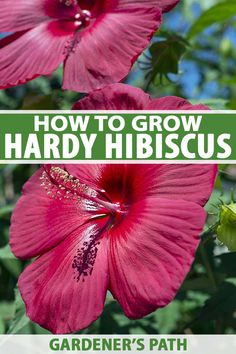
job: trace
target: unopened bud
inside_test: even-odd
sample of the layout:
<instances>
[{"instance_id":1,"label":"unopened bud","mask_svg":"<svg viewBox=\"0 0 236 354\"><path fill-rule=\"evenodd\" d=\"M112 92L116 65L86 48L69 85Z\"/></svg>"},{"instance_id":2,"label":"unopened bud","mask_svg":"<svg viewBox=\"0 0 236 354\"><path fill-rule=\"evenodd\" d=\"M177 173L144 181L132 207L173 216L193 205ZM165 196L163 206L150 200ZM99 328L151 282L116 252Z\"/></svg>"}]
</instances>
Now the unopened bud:
<instances>
[{"instance_id":1,"label":"unopened bud","mask_svg":"<svg viewBox=\"0 0 236 354\"><path fill-rule=\"evenodd\" d=\"M224 205L221 206L220 217L220 223L218 227L217 228L217 237L223 244L227 246L230 251L236 251L236 203L232 203L234 204Z\"/></svg>"}]
</instances>

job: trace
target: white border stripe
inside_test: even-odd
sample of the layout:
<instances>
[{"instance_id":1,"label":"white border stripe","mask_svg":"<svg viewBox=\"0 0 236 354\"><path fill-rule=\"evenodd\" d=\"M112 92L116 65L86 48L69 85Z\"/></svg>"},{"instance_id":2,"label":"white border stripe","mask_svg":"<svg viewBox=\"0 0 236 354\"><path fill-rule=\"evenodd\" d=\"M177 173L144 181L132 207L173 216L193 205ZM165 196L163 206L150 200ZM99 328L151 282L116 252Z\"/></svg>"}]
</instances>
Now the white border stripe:
<instances>
[{"instance_id":1,"label":"white border stripe","mask_svg":"<svg viewBox=\"0 0 236 354\"><path fill-rule=\"evenodd\" d=\"M50 114L54 115L71 114L75 115L78 114L82 115L89 114L107 114L105 115L114 114L138 114L142 115L157 114L180 114L184 115L188 114L205 114L209 115L220 114L225 114L229 115L236 114L236 110L177 110L145 110L143 111L137 110L85 110L81 111L69 110L0 110L0 114L7 114L5 115L14 114L18 115L27 114L33 115L42 114ZM130 160L126 159L122 160L56 160L42 160L44 159L37 160L0 160L0 164L48 164L52 163L57 164L100 164L98 163L107 164L236 164L236 160L165 160L160 159L156 160Z\"/></svg>"},{"instance_id":2,"label":"white border stripe","mask_svg":"<svg viewBox=\"0 0 236 354\"><path fill-rule=\"evenodd\" d=\"M215 114L236 114L236 110L142 110L87 110L80 111L76 110L0 110L0 114L18 114L16 115L23 114L35 114L33 115L42 114L52 114L56 115L61 114L78 114L82 115L87 114L138 114L142 115L159 113L158 114L195 114L206 114L210 115Z\"/></svg>"},{"instance_id":3,"label":"white border stripe","mask_svg":"<svg viewBox=\"0 0 236 354\"><path fill-rule=\"evenodd\" d=\"M107 164L236 164L236 160L124 160L69 160L22 160L18 159L20 160L0 160L0 164L53 164Z\"/></svg>"}]
</instances>

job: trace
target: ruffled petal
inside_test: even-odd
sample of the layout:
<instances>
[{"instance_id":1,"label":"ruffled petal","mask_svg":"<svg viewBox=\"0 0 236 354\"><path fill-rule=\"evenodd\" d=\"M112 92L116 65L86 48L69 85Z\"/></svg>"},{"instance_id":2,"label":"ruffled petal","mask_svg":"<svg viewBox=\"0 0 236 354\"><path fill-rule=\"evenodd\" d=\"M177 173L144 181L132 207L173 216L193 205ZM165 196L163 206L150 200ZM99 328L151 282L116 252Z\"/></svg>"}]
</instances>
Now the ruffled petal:
<instances>
[{"instance_id":1,"label":"ruffled petal","mask_svg":"<svg viewBox=\"0 0 236 354\"><path fill-rule=\"evenodd\" d=\"M174 8L180 1L181 0L158 0L156 3L159 5L163 12L168 12Z\"/></svg>"},{"instance_id":2,"label":"ruffled petal","mask_svg":"<svg viewBox=\"0 0 236 354\"><path fill-rule=\"evenodd\" d=\"M161 98L153 99L141 89L130 86L123 84L120 83L116 84L109 85L101 90L97 90L91 93L86 97L78 101L73 107L74 110L144 110L209 110L209 107L201 104L193 105L189 102L183 98L178 97L174 96L169 96Z\"/></svg>"},{"instance_id":3,"label":"ruffled petal","mask_svg":"<svg viewBox=\"0 0 236 354\"><path fill-rule=\"evenodd\" d=\"M84 273L78 278L79 274L75 264L77 255L82 251L85 258L86 253L82 250L86 248L85 242L90 242L96 230L96 223L91 226L87 225L72 233L60 244L55 248L39 258L26 268L19 280L19 288L24 301L26 305L26 311L31 320L35 322L54 333L62 334L74 332L86 327L96 320L101 313L103 309L105 298L109 280L108 272L107 249L107 241L106 237L100 239L99 244L95 244L90 253L87 253L87 259L84 264Z\"/></svg>"},{"instance_id":4,"label":"ruffled petal","mask_svg":"<svg viewBox=\"0 0 236 354\"><path fill-rule=\"evenodd\" d=\"M140 318L159 308L168 304L175 296L179 288L186 276L194 259L195 252L198 246L200 240L199 235L204 225L205 217L205 213L203 209L194 203L188 202L182 200L174 201L166 199L150 198L134 204L126 218L116 227L111 230L110 240L109 257L110 289L113 295L119 302L127 316L131 318Z\"/></svg>"},{"instance_id":5,"label":"ruffled petal","mask_svg":"<svg viewBox=\"0 0 236 354\"><path fill-rule=\"evenodd\" d=\"M39 255L47 251L61 242L69 235L80 227L85 221L87 217L83 211L72 201L55 199L48 195L42 184L41 178L43 170L41 167L29 180L25 185L23 189L23 194L18 201L13 213L11 221L10 234L10 244L13 252L18 258L28 259Z\"/></svg>"},{"instance_id":6,"label":"ruffled petal","mask_svg":"<svg viewBox=\"0 0 236 354\"><path fill-rule=\"evenodd\" d=\"M26 30L34 27L40 24L53 18L56 19L63 19L73 17L76 13L76 7L73 3L69 6L62 2L57 0L14 0L9 3L9 0L1 0L0 15L0 32L14 32Z\"/></svg>"},{"instance_id":7,"label":"ruffled petal","mask_svg":"<svg viewBox=\"0 0 236 354\"><path fill-rule=\"evenodd\" d=\"M12 86L24 83L41 75L50 75L63 61L66 54L65 49L67 42L71 37L73 33L71 25L63 22L63 21L44 23L29 31L25 32L15 40L14 34L9 40L3 39L4 46L0 43L0 88L3 89Z\"/></svg>"},{"instance_id":8,"label":"ruffled petal","mask_svg":"<svg viewBox=\"0 0 236 354\"><path fill-rule=\"evenodd\" d=\"M92 92L86 97L78 101L73 107L74 110L144 110L150 102L150 96L140 89L131 86L117 83L119 84L110 85L100 90Z\"/></svg>"},{"instance_id":9,"label":"ruffled petal","mask_svg":"<svg viewBox=\"0 0 236 354\"><path fill-rule=\"evenodd\" d=\"M161 11L157 8L147 6L143 7L130 7L105 13L98 17L93 25L79 34L77 46L73 49L65 61L63 86L65 89L83 92L87 92L98 89L111 83L120 81L127 75L131 67L141 52L145 49L154 33L161 23Z\"/></svg>"},{"instance_id":10,"label":"ruffled petal","mask_svg":"<svg viewBox=\"0 0 236 354\"><path fill-rule=\"evenodd\" d=\"M196 105L192 105L191 103L184 99L179 97L173 96L169 96L165 97L151 100L146 108L148 110L209 110L209 107L206 106L201 104Z\"/></svg>"}]
</instances>

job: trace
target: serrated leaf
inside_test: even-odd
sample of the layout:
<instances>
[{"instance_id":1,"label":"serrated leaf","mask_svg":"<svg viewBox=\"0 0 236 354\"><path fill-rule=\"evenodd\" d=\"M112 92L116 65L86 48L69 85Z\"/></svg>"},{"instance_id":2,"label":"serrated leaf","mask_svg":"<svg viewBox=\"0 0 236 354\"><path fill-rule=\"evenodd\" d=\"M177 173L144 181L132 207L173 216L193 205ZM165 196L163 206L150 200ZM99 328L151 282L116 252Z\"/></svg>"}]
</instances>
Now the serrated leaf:
<instances>
[{"instance_id":1,"label":"serrated leaf","mask_svg":"<svg viewBox=\"0 0 236 354\"><path fill-rule=\"evenodd\" d=\"M235 15L236 15L236 4L235 0L228 0L217 4L206 11L202 14L192 26L189 31L188 34L188 38L192 38L200 33L205 29L211 25L216 23L220 23L225 21L231 18Z\"/></svg>"},{"instance_id":2,"label":"serrated leaf","mask_svg":"<svg viewBox=\"0 0 236 354\"><path fill-rule=\"evenodd\" d=\"M187 44L183 38L179 36L169 36L167 39L156 42L150 46L151 61L152 71L151 76L154 77L159 74L166 75L170 73L174 74L178 74L179 70L179 62L182 57L186 51Z\"/></svg>"}]
</instances>

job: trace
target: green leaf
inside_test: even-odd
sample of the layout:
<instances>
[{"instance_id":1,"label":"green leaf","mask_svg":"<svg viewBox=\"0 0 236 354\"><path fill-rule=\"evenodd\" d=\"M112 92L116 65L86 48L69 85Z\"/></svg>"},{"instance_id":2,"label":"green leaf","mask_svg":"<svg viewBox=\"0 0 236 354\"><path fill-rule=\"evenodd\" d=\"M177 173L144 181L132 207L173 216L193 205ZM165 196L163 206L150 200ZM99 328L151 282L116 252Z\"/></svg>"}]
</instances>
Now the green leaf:
<instances>
[{"instance_id":1,"label":"green leaf","mask_svg":"<svg viewBox=\"0 0 236 354\"><path fill-rule=\"evenodd\" d=\"M215 184L215 188L220 190L223 191L222 183L220 174L218 174Z\"/></svg>"},{"instance_id":2,"label":"green leaf","mask_svg":"<svg viewBox=\"0 0 236 354\"><path fill-rule=\"evenodd\" d=\"M4 246L6 247L0 248L0 259L16 259L15 257L11 251L10 246L8 245Z\"/></svg>"},{"instance_id":3,"label":"green leaf","mask_svg":"<svg viewBox=\"0 0 236 354\"><path fill-rule=\"evenodd\" d=\"M3 319L1 317L0 320L0 334L4 334L5 332L5 324Z\"/></svg>"},{"instance_id":4,"label":"green leaf","mask_svg":"<svg viewBox=\"0 0 236 354\"><path fill-rule=\"evenodd\" d=\"M236 277L236 252L233 252L229 253L225 253L215 257L216 261L217 261L218 265L217 271L225 273L227 276L228 277Z\"/></svg>"},{"instance_id":5,"label":"green leaf","mask_svg":"<svg viewBox=\"0 0 236 354\"><path fill-rule=\"evenodd\" d=\"M154 313L155 318L157 322L158 328L158 332L161 334L171 333L176 327L177 324L180 319L181 315L180 309L181 305L177 300L174 301L164 308L160 309Z\"/></svg>"},{"instance_id":6,"label":"green leaf","mask_svg":"<svg viewBox=\"0 0 236 354\"><path fill-rule=\"evenodd\" d=\"M216 230L219 241L226 245L230 251L236 251L236 203L232 203L227 205L226 204L221 206L220 213L220 223Z\"/></svg>"},{"instance_id":7,"label":"green leaf","mask_svg":"<svg viewBox=\"0 0 236 354\"><path fill-rule=\"evenodd\" d=\"M203 321L216 320L221 318L227 314L233 314L236 309L236 282L232 280L227 280L221 284L217 291L213 294L211 298L206 301L198 317L194 322L199 320Z\"/></svg>"},{"instance_id":8,"label":"green leaf","mask_svg":"<svg viewBox=\"0 0 236 354\"><path fill-rule=\"evenodd\" d=\"M174 74L179 74L179 64L180 60L186 51L188 44L182 37L175 35L167 35L167 39L159 41L152 44L150 48L151 62L151 70L148 75L149 77L149 82L153 82L158 74L161 77L171 73Z\"/></svg>"},{"instance_id":9,"label":"green leaf","mask_svg":"<svg viewBox=\"0 0 236 354\"><path fill-rule=\"evenodd\" d=\"M55 104L53 100L52 95L44 95L28 94L25 98L25 99L21 108L23 110L31 110L50 109L56 109Z\"/></svg>"},{"instance_id":10,"label":"green leaf","mask_svg":"<svg viewBox=\"0 0 236 354\"><path fill-rule=\"evenodd\" d=\"M209 277L204 275L200 276L202 277L198 277L193 279L186 279L181 288L182 291L192 290L193 291L200 291L206 293L211 293L213 292L213 288L209 283ZM222 276L219 275L215 278L218 280L222 280Z\"/></svg>"},{"instance_id":11,"label":"green leaf","mask_svg":"<svg viewBox=\"0 0 236 354\"><path fill-rule=\"evenodd\" d=\"M14 316L9 329L8 332L8 334L15 334L17 333L25 327L30 321L25 312L25 305L17 288L15 291L15 311Z\"/></svg>"},{"instance_id":12,"label":"green leaf","mask_svg":"<svg viewBox=\"0 0 236 354\"><path fill-rule=\"evenodd\" d=\"M3 319L8 319L12 317L13 317L14 311L14 303L12 302L8 302L2 301L4 302L0 302L0 318Z\"/></svg>"},{"instance_id":13,"label":"green leaf","mask_svg":"<svg viewBox=\"0 0 236 354\"><path fill-rule=\"evenodd\" d=\"M9 245L4 246L6 247L0 248L0 261L3 265L14 277L18 278L18 277L21 272L21 267L20 263L15 257L11 251Z\"/></svg>"},{"instance_id":14,"label":"green leaf","mask_svg":"<svg viewBox=\"0 0 236 354\"><path fill-rule=\"evenodd\" d=\"M225 21L233 17L236 13L236 4L235 0L228 0L217 4L206 11L202 14L192 26L189 31L188 36L188 38L191 38L195 36L211 25L216 23L220 23Z\"/></svg>"},{"instance_id":15,"label":"green leaf","mask_svg":"<svg viewBox=\"0 0 236 354\"><path fill-rule=\"evenodd\" d=\"M236 108L236 98L233 98L228 102L227 107L227 108L231 110L235 110Z\"/></svg>"},{"instance_id":16,"label":"green leaf","mask_svg":"<svg viewBox=\"0 0 236 354\"><path fill-rule=\"evenodd\" d=\"M14 205L8 205L6 206L5 206L1 208L0 209L0 218L2 218L9 215L10 214L11 214L14 208Z\"/></svg>"},{"instance_id":17,"label":"green leaf","mask_svg":"<svg viewBox=\"0 0 236 354\"><path fill-rule=\"evenodd\" d=\"M5 258L1 259L0 257L0 261L7 270L17 279L21 272L21 267L20 262L16 259L9 259Z\"/></svg>"},{"instance_id":18,"label":"green leaf","mask_svg":"<svg viewBox=\"0 0 236 354\"><path fill-rule=\"evenodd\" d=\"M203 104L207 106L213 110L222 110L226 109L227 105L228 102L226 100L222 99L209 99L205 100L190 100L192 104Z\"/></svg>"}]
</instances>

